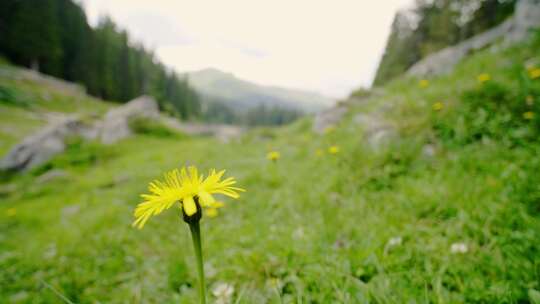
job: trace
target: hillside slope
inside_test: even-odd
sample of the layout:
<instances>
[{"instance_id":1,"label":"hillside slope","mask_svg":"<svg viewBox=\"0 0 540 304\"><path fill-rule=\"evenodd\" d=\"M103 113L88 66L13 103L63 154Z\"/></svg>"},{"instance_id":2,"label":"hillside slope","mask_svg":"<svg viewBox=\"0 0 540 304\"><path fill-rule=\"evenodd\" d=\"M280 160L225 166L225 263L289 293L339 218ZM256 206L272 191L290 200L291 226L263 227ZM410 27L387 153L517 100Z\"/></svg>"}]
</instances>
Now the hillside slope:
<instances>
[{"instance_id":1,"label":"hillside slope","mask_svg":"<svg viewBox=\"0 0 540 304\"><path fill-rule=\"evenodd\" d=\"M82 87L50 77L35 73L29 70L16 68L0 61L0 156L4 155L12 146L23 138L48 123L66 115L75 114L86 116L99 116L106 112L113 104L88 96Z\"/></svg>"},{"instance_id":2,"label":"hillside slope","mask_svg":"<svg viewBox=\"0 0 540 304\"><path fill-rule=\"evenodd\" d=\"M263 86L237 78L234 75L214 69L207 69L187 74L190 84L203 96L203 101L212 102L219 102L228 106L237 111L242 111L262 105L269 107L278 107L289 109L300 110L304 112L312 113L332 105L333 100L318 94L311 92L281 88L277 87Z\"/></svg>"},{"instance_id":3,"label":"hillside slope","mask_svg":"<svg viewBox=\"0 0 540 304\"><path fill-rule=\"evenodd\" d=\"M76 303L195 303L196 272L188 232L174 209L152 219L142 231L131 228L132 212L149 181L182 164L196 164L200 169L223 168L248 191L237 201L229 203L217 219L203 219L204 245L210 290L222 281L233 286L232 303L535 303L540 292L540 166L538 133L540 124L540 32L531 41L508 49L495 48L477 53L458 65L453 73L418 84L419 79L405 78L392 82L374 97L344 103L347 111L341 122L321 136L311 133L311 120L305 119L285 128L254 130L236 142L226 144L207 138L162 138L151 135L138 135L114 146L76 145L45 167L2 181L0 212L0 298L19 303L57 303L60 295ZM386 145L370 146L358 115L380 118L394 130ZM279 150L282 156L276 163L265 160L268 150ZM3 115L27 110L10 106ZM63 173L45 179L47 169ZM330 146L340 149L335 155L327 152ZM21 116L16 125L24 125L27 119Z\"/></svg>"}]
</instances>

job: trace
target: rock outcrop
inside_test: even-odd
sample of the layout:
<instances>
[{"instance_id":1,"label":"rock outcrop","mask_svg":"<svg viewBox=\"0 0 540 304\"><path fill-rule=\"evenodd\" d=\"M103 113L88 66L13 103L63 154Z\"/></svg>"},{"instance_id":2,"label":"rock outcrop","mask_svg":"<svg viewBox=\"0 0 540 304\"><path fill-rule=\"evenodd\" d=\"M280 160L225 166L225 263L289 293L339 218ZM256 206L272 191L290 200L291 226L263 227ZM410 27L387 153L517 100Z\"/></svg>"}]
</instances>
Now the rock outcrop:
<instances>
[{"instance_id":1,"label":"rock outcrop","mask_svg":"<svg viewBox=\"0 0 540 304\"><path fill-rule=\"evenodd\" d=\"M313 132L319 134L323 134L328 130L336 126L345 116L354 105L360 105L371 99L379 97L385 95L385 90L381 88L373 88L368 91L364 91L362 95L353 94L347 99L339 102L334 106L325 110L320 112L315 116L312 128Z\"/></svg>"},{"instance_id":2,"label":"rock outcrop","mask_svg":"<svg viewBox=\"0 0 540 304\"><path fill-rule=\"evenodd\" d=\"M154 119L159 119L159 110L157 102L151 96L141 96L129 102L125 105L111 110L107 112L99 127L100 139L103 144L111 144L116 142L131 135L132 132L129 126L129 121L136 117L142 117Z\"/></svg>"},{"instance_id":3,"label":"rock outcrop","mask_svg":"<svg viewBox=\"0 0 540 304\"><path fill-rule=\"evenodd\" d=\"M314 121L312 128L314 132L318 134L322 134L330 128L333 127L339 123L348 111L347 103L342 102L337 105L322 112L316 115Z\"/></svg>"},{"instance_id":4,"label":"rock outcrop","mask_svg":"<svg viewBox=\"0 0 540 304\"><path fill-rule=\"evenodd\" d=\"M158 104L151 96L141 96L119 107L112 109L106 113L103 119L89 123L77 116L72 117L57 115L47 127L35 134L29 136L10 150L8 154L0 161L0 170L13 171L20 171L35 167L48 161L54 156L66 150L66 140L70 137L80 137L90 140L99 140L104 144L112 144L133 134L130 128L130 121L137 117L141 117L158 120L169 128L191 135L205 135L214 136L223 141L228 141L232 138L237 137L242 133L242 129L234 126L197 124L193 123L181 123L174 119L160 115Z\"/></svg>"},{"instance_id":5,"label":"rock outcrop","mask_svg":"<svg viewBox=\"0 0 540 304\"><path fill-rule=\"evenodd\" d=\"M526 38L530 30L536 28L540 27L540 0L520 0L516 5L515 9L513 27L506 39L509 42L513 42L520 41Z\"/></svg>"},{"instance_id":6,"label":"rock outcrop","mask_svg":"<svg viewBox=\"0 0 540 304\"><path fill-rule=\"evenodd\" d=\"M86 122L79 117L75 116L59 118L39 132L27 137L20 143L10 150L6 156L0 162L0 170L15 171L30 169L48 161L54 156L65 151L66 145L66 140L71 137L81 137L88 140L95 139L100 139L102 143L111 144L132 134L129 128L129 120L138 116L154 118L159 118L159 112L157 103L153 98L146 96L142 96L129 102L125 105L111 110L106 114L104 120L93 123Z\"/></svg>"},{"instance_id":7,"label":"rock outcrop","mask_svg":"<svg viewBox=\"0 0 540 304\"><path fill-rule=\"evenodd\" d=\"M381 118L376 116L361 113L356 115L353 119L353 122L360 127L363 132L364 139L371 147L376 149L379 148L398 136L396 129L392 124Z\"/></svg>"},{"instance_id":8,"label":"rock outcrop","mask_svg":"<svg viewBox=\"0 0 540 304\"><path fill-rule=\"evenodd\" d=\"M55 89L64 93L73 95L77 96L87 93L84 87L78 84L73 83L66 81L50 76L41 73L33 70L22 68L13 69L4 67L0 67L0 77L8 79L13 79L19 81L29 81L39 83Z\"/></svg>"},{"instance_id":9,"label":"rock outcrop","mask_svg":"<svg viewBox=\"0 0 540 304\"><path fill-rule=\"evenodd\" d=\"M81 136L90 138L95 137L97 133L94 127L83 122L78 118L74 117L67 117L61 121L48 126L39 132L26 138L14 147L10 151L0 162L0 169L14 171L32 168L49 160L55 155L64 151L66 147L66 138L73 136Z\"/></svg>"},{"instance_id":10,"label":"rock outcrop","mask_svg":"<svg viewBox=\"0 0 540 304\"><path fill-rule=\"evenodd\" d=\"M527 37L530 30L534 28L540 27L540 0L519 0L516 5L514 16L510 18L498 26L462 42L454 46L448 47L427 57L413 65L407 72L408 75L419 77L423 77L431 75L438 75L451 72L454 66L462 60L466 56L472 52L486 47L502 39L508 44L518 42L523 40Z\"/></svg>"}]
</instances>

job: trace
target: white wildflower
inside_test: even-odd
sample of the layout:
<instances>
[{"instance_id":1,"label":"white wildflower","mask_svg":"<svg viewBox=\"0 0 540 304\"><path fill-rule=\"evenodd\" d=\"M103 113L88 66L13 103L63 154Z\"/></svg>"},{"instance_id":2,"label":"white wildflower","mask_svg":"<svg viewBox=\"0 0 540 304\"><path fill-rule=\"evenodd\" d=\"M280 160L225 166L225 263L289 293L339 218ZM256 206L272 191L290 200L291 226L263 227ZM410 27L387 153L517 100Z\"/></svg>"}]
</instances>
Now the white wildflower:
<instances>
[{"instance_id":1,"label":"white wildflower","mask_svg":"<svg viewBox=\"0 0 540 304\"><path fill-rule=\"evenodd\" d=\"M398 236L396 237L390 238L387 244L388 247L392 247L399 246L402 244L402 237Z\"/></svg>"},{"instance_id":2,"label":"white wildflower","mask_svg":"<svg viewBox=\"0 0 540 304\"><path fill-rule=\"evenodd\" d=\"M463 254L468 252L468 248L467 244L463 243L453 243L451 246L450 251L451 249L451 253L456 254L458 253Z\"/></svg>"},{"instance_id":3,"label":"white wildflower","mask_svg":"<svg viewBox=\"0 0 540 304\"><path fill-rule=\"evenodd\" d=\"M302 239L305 237L305 233L303 228L302 227L298 227L293 233L293 238L297 240Z\"/></svg>"},{"instance_id":4,"label":"white wildflower","mask_svg":"<svg viewBox=\"0 0 540 304\"><path fill-rule=\"evenodd\" d=\"M216 284L212 290L212 293L216 298L215 304L227 304L231 302L231 299L234 292L234 288L232 285L225 283L221 282Z\"/></svg>"}]
</instances>

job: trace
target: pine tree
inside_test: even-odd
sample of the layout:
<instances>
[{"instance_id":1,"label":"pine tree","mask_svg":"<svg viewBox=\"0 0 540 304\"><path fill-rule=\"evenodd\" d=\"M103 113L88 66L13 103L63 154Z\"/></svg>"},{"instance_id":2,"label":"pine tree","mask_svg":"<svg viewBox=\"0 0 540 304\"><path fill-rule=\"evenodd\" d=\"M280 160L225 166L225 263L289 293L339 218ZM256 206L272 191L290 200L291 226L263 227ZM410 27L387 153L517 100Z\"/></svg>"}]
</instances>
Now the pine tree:
<instances>
[{"instance_id":1,"label":"pine tree","mask_svg":"<svg viewBox=\"0 0 540 304\"><path fill-rule=\"evenodd\" d=\"M6 43L10 53L14 56L16 62L32 68L35 70L40 70L54 75L58 75L61 68L59 61L62 55L58 25L55 17L56 1L52 0L25 0L17 3L6 32Z\"/></svg>"},{"instance_id":2,"label":"pine tree","mask_svg":"<svg viewBox=\"0 0 540 304\"><path fill-rule=\"evenodd\" d=\"M153 53L140 45L134 45L130 40L127 32L119 30L115 23L108 17L101 18L96 28L92 28L88 25L84 11L81 6L71 0L2 0L0 4L0 51L12 61L70 81L80 82L86 86L89 93L102 98L121 102L125 102L141 94L151 94L158 100L161 109L175 114L184 119L198 116L201 110L198 96L185 80L179 79L177 75L156 60Z\"/></svg>"}]
</instances>

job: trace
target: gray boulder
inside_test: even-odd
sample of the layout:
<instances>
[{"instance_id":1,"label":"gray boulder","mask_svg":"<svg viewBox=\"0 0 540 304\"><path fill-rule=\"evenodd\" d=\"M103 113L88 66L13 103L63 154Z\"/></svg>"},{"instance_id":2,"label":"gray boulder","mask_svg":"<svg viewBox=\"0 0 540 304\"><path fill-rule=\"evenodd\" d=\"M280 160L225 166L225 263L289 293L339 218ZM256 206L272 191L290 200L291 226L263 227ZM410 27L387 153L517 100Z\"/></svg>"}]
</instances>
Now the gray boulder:
<instances>
[{"instance_id":1,"label":"gray boulder","mask_svg":"<svg viewBox=\"0 0 540 304\"><path fill-rule=\"evenodd\" d=\"M42 184L47 183L51 181L69 178L69 174L65 171L60 169L53 169L39 176L36 180L36 182Z\"/></svg>"},{"instance_id":2,"label":"gray boulder","mask_svg":"<svg viewBox=\"0 0 540 304\"><path fill-rule=\"evenodd\" d=\"M514 22L512 30L506 38L507 42L514 42L524 40L527 36L528 32L532 29L540 27L540 0L520 0L516 5L515 9L514 18Z\"/></svg>"},{"instance_id":3,"label":"gray boulder","mask_svg":"<svg viewBox=\"0 0 540 304\"><path fill-rule=\"evenodd\" d=\"M437 152L437 149L435 145L433 144L427 144L423 146L422 151L422 155L425 157L430 158L435 156Z\"/></svg>"},{"instance_id":4,"label":"gray boulder","mask_svg":"<svg viewBox=\"0 0 540 304\"><path fill-rule=\"evenodd\" d=\"M377 149L383 146L399 135L395 127L387 121L383 119L373 115L361 114L356 115L353 119L353 122L361 128L363 132L364 140L368 143L370 147Z\"/></svg>"},{"instance_id":5,"label":"gray boulder","mask_svg":"<svg viewBox=\"0 0 540 304\"><path fill-rule=\"evenodd\" d=\"M67 137L76 136L85 136L90 137L95 136L96 133L92 131L93 126L89 125L76 117L68 117L56 123L49 125L39 132L28 137L11 149L5 157L0 162L0 170L23 170L35 167L49 160L55 155L64 151L66 147L65 141Z\"/></svg>"},{"instance_id":6,"label":"gray boulder","mask_svg":"<svg viewBox=\"0 0 540 304\"><path fill-rule=\"evenodd\" d=\"M100 124L99 129L101 142L105 144L111 144L116 142L131 135L132 133L129 126L129 121L134 118L139 117L144 117L154 119L159 119L159 110L158 105L154 98L147 96L141 96L120 107L112 109L106 113L104 119Z\"/></svg>"},{"instance_id":7,"label":"gray boulder","mask_svg":"<svg viewBox=\"0 0 540 304\"><path fill-rule=\"evenodd\" d=\"M438 75L451 72L454 66L462 60L466 56L473 51L481 49L485 47L508 34L512 28L514 22L513 18L496 27L462 42L454 46L448 47L428 56L415 64L407 71L407 74L418 77L432 75Z\"/></svg>"},{"instance_id":8,"label":"gray boulder","mask_svg":"<svg viewBox=\"0 0 540 304\"><path fill-rule=\"evenodd\" d=\"M471 52L485 48L503 38L506 45L524 40L528 35L529 31L540 26L540 0L519 0L516 4L515 15L501 24L483 33L477 35L456 45L441 50L427 57L413 65L407 72L408 75L419 77L444 74L452 71L453 67Z\"/></svg>"},{"instance_id":9,"label":"gray boulder","mask_svg":"<svg viewBox=\"0 0 540 304\"><path fill-rule=\"evenodd\" d=\"M327 130L332 127L336 126L343 118L348 111L348 107L345 103L341 103L336 106L321 112L315 116L315 119L312 128L313 131L318 134L323 134Z\"/></svg>"},{"instance_id":10,"label":"gray boulder","mask_svg":"<svg viewBox=\"0 0 540 304\"><path fill-rule=\"evenodd\" d=\"M129 120L135 117L159 118L159 111L157 103L153 98L146 96L142 96L129 102L125 105L111 110L106 114L102 122L88 123L77 117L60 117L56 119L42 130L25 138L22 142L13 147L8 153L0 162L0 170L13 171L17 171L26 170L35 167L48 161L54 156L65 151L66 145L66 139L70 137L81 137L89 140L99 138L104 144L111 144L132 134L129 128Z\"/></svg>"}]
</instances>

